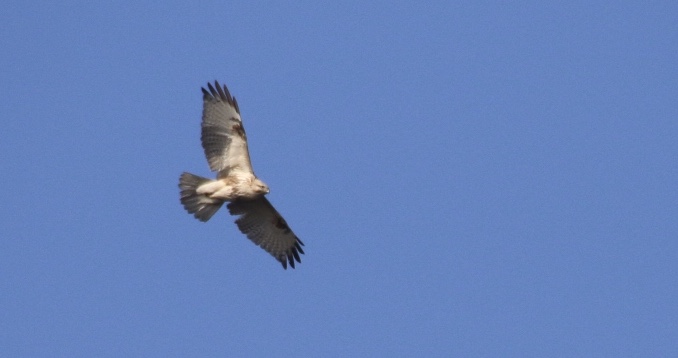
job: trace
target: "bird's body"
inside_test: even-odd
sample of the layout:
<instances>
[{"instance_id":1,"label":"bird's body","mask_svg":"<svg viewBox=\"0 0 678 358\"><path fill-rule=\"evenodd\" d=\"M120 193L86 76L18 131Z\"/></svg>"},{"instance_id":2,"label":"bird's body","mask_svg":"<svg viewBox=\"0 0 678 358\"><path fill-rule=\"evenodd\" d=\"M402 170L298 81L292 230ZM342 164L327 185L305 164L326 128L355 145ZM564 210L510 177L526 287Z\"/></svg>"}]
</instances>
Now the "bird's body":
<instances>
[{"instance_id":1,"label":"bird's body","mask_svg":"<svg viewBox=\"0 0 678 358\"><path fill-rule=\"evenodd\" d=\"M217 172L217 178L213 180L185 172L180 177L179 185L182 203L185 209L199 220L204 222L209 220L225 202L229 202L228 209L231 214L241 216L235 221L239 228L248 238L271 254L287 269L287 264L294 268L295 262L300 262L299 253L303 254L302 243L287 225L285 221L265 197L270 191L267 185L254 174L250 160L245 132L240 116L240 112L236 99L230 95L226 86L222 88L215 80L215 87L208 83L208 90L202 88L204 104L203 109L201 142L211 170Z\"/></svg>"},{"instance_id":2,"label":"bird's body","mask_svg":"<svg viewBox=\"0 0 678 358\"><path fill-rule=\"evenodd\" d=\"M203 194L215 199L221 199L225 201L230 201L241 198L253 199L261 195L267 194L269 191L266 185L253 175L247 174L237 175L237 174L205 183L200 186L196 189L197 194Z\"/></svg>"}]
</instances>

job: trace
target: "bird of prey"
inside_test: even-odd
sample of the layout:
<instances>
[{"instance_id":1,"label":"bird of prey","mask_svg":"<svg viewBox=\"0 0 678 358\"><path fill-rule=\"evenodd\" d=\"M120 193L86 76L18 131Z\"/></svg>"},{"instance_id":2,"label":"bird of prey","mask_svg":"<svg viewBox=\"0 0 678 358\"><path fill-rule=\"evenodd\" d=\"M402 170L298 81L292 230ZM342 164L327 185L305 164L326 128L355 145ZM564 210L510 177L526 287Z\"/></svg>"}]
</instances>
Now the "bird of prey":
<instances>
[{"instance_id":1,"label":"bird of prey","mask_svg":"<svg viewBox=\"0 0 678 358\"><path fill-rule=\"evenodd\" d=\"M216 213L225 202L231 215L239 216L235 221L241 232L257 245L264 249L279 261L286 270L288 265L294 268L295 262L301 262L299 254L304 254L302 242L289 227L283 218L265 197L269 192L269 187L254 174L250 160L246 135L241 119L239 106L235 98L231 96L226 86L221 87L217 81L207 84L208 89L202 88L203 98L203 109L201 129L201 141L210 169L218 174L216 180L205 178L186 172L182 173L179 180L180 200L185 209L200 221L206 222Z\"/></svg>"}]
</instances>

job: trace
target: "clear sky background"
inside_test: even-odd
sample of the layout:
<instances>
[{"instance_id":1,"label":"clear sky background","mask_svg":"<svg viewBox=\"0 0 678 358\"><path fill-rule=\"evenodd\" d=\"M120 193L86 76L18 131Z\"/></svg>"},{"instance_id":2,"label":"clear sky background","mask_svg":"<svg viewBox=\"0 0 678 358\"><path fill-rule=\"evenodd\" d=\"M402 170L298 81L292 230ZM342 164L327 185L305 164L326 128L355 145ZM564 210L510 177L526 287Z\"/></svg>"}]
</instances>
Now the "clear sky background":
<instances>
[{"instance_id":1,"label":"clear sky background","mask_svg":"<svg viewBox=\"0 0 678 358\"><path fill-rule=\"evenodd\" d=\"M469 357L678 356L678 4L670 1L465 2L221 2L7 2L0 13L0 170L0 357L249 357L258 356L354 357ZM200 143L201 87L214 80L227 84L240 103L255 172L272 188L269 197L307 247L297 270L286 269L241 234L225 210L203 224L185 212L179 203L178 176L184 170L211 176Z\"/></svg>"}]
</instances>

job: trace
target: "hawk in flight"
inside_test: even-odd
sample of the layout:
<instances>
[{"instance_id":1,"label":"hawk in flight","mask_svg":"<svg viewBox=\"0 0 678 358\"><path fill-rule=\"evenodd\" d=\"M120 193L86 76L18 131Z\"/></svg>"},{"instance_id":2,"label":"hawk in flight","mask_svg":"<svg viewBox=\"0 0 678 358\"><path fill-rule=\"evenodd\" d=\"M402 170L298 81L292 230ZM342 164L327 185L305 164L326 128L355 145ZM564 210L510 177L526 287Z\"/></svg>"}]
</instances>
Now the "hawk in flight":
<instances>
[{"instance_id":1,"label":"hawk in flight","mask_svg":"<svg viewBox=\"0 0 678 358\"><path fill-rule=\"evenodd\" d=\"M180 200L185 209L202 223L208 221L226 201L230 214L238 216L235 222L242 233L274 257L287 269L288 263L294 269L295 261L301 263L299 253L304 254L302 242L289 227L283 218L265 197L269 192L269 187L254 174L249 155L246 135L241 119L239 107L235 97L231 96L226 86L221 87L216 80L213 86L208 82L208 90L202 87L203 103L201 142L211 171L217 172L216 181L186 172L182 173L179 180Z\"/></svg>"}]
</instances>

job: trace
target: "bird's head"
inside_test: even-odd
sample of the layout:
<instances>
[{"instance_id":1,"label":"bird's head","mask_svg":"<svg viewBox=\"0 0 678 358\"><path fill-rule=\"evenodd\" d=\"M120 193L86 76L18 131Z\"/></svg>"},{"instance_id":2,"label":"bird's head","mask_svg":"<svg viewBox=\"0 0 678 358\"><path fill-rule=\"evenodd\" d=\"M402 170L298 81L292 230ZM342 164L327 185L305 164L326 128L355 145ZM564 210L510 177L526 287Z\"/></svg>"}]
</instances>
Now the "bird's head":
<instances>
[{"instance_id":1,"label":"bird's head","mask_svg":"<svg viewBox=\"0 0 678 358\"><path fill-rule=\"evenodd\" d=\"M259 193L262 194L268 194L270 191L269 187L262 181L258 179L254 179L253 184L254 190Z\"/></svg>"}]
</instances>

